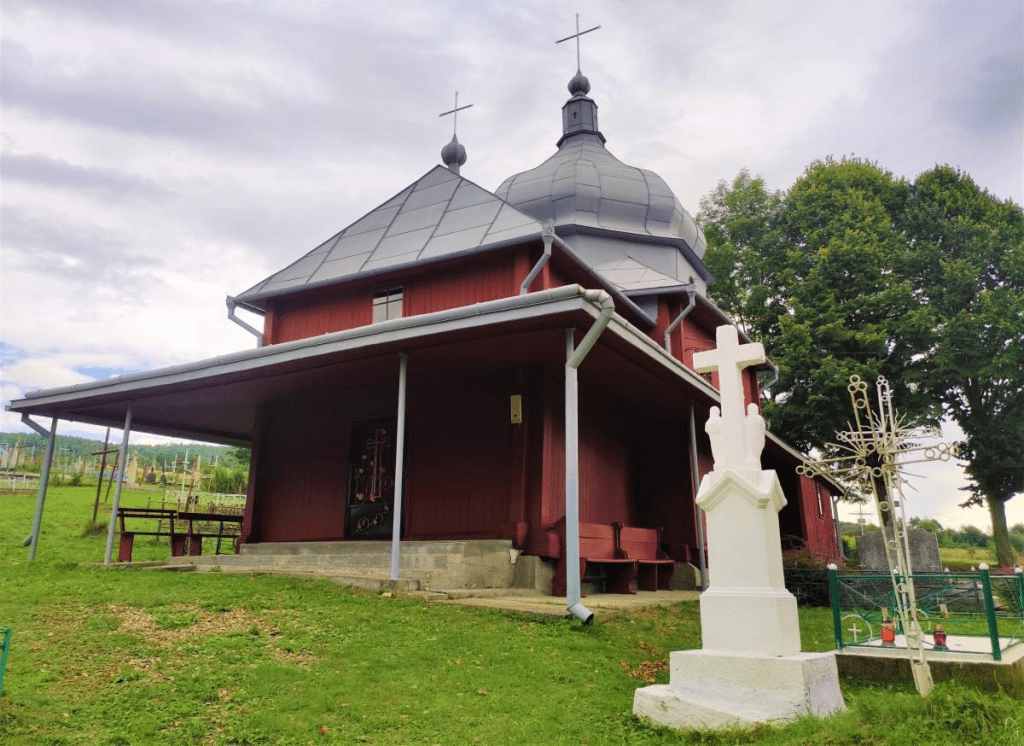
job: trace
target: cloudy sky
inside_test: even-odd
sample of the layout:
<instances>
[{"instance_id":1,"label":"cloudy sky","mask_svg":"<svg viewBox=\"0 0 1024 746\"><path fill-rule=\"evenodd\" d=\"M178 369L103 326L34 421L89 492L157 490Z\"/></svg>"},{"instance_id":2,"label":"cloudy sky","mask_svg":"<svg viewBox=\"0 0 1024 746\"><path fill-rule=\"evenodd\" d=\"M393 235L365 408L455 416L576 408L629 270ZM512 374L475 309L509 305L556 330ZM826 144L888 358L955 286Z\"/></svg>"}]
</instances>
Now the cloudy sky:
<instances>
[{"instance_id":1,"label":"cloudy sky","mask_svg":"<svg viewBox=\"0 0 1024 746\"><path fill-rule=\"evenodd\" d=\"M282 268L434 167L451 133L451 118L437 118L455 99L475 106L458 117L459 136L470 156L462 174L487 189L549 157L560 134L560 112L575 65L575 47L553 41L574 32L577 11L583 28L603 27L582 39L582 61L611 151L625 162L657 171L694 214L701 197L746 166L774 188L787 189L812 160L854 153L910 179L939 162L958 166L999 197L1024 202L1022 127L1024 115L1024 13L1020 0L779 0L622 0L518 0L514 2L349 2L337 0L4 0L2 8L2 242L0 292L1 397L6 403L24 392L186 362L252 346L252 337L228 321L223 300ZM956 511L960 469L947 464L910 500L910 515L935 515L945 523L986 525L987 514ZM0 430L25 431L18 419L4 413ZM1024 499L1011 504L1010 522L1024 520ZM94 429L67 423L61 433L93 435Z\"/></svg>"}]
</instances>

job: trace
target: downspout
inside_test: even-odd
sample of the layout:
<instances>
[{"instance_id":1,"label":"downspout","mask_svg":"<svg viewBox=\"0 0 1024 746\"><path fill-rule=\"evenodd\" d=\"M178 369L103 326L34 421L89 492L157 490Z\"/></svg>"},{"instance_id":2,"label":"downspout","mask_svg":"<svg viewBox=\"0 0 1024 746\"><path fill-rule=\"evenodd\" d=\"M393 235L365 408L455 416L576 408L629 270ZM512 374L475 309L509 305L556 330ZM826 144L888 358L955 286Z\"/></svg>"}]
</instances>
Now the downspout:
<instances>
[{"instance_id":1,"label":"downspout","mask_svg":"<svg viewBox=\"0 0 1024 746\"><path fill-rule=\"evenodd\" d=\"M845 562L847 558L845 554L845 549L842 541L841 526L838 510L839 496L832 494L831 500L835 533L837 544L837 550L839 554L839 559Z\"/></svg>"},{"instance_id":2,"label":"downspout","mask_svg":"<svg viewBox=\"0 0 1024 746\"><path fill-rule=\"evenodd\" d=\"M58 419L54 417L49 431L39 425L30 419L28 414L23 413L21 418L22 422L30 427L43 437L47 438L47 442L42 471L40 477L40 484L37 496L37 502L30 539L29 561L34 561L37 550L43 512L53 457Z\"/></svg>"},{"instance_id":3,"label":"downspout","mask_svg":"<svg viewBox=\"0 0 1024 746\"><path fill-rule=\"evenodd\" d=\"M566 329L565 402L565 484L566 516L566 606L568 611L586 626L594 619L594 614L581 603L579 528L579 450L578 427L578 368L610 321L615 309L614 302L606 290L594 294L588 293L601 307L600 315L574 350L574 329Z\"/></svg>"},{"instance_id":4,"label":"downspout","mask_svg":"<svg viewBox=\"0 0 1024 746\"><path fill-rule=\"evenodd\" d=\"M695 306L696 298L696 290L692 288L687 290L689 298L688 304L679 314L666 330L664 336L664 349L671 354L671 342L670 335L674 330L689 314Z\"/></svg>"},{"instance_id":5,"label":"downspout","mask_svg":"<svg viewBox=\"0 0 1024 746\"><path fill-rule=\"evenodd\" d=\"M257 347L264 347L264 337L263 333L241 319L235 316L235 312L237 304L233 297L229 296L225 299L228 310L228 319L241 327L255 336L257 340Z\"/></svg>"},{"instance_id":6,"label":"downspout","mask_svg":"<svg viewBox=\"0 0 1024 746\"><path fill-rule=\"evenodd\" d=\"M129 401L126 405L126 413L123 437L118 456L118 468L114 475L117 481L114 498L112 503L108 531L104 564L110 565L111 561L114 535L116 527L120 496L124 479L127 447L131 433L132 415L131 403Z\"/></svg>"},{"instance_id":7,"label":"downspout","mask_svg":"<svg viewBox=\"0 0 1024 746\"><path fill-rule=\"evenodd\" d=\"M770 360L766 360L766 363L772 372L772 377L760 385L760 389L762 392L772 387L779 379L779 368Z\"/></svg>"},{"instance_id":8,"label":"downspout","mask_svg":"<svg viewBox=\"0 0 1024 746\"><path fill-rule=\"evenodd\" d=\"M396 581L399 577L400 549L400 533L401 529L404 470L405 415L406 407L407 377L407 354L400 352L399 357L400 366L399 371L397 420L394 511L392 524L391 564L391 579Z\"/></svg>"},{"instance_id":9,"label":"downspout","mask_svg":"<svg viewBox=\"0 0 1024 746\"><path fill-rule=\"evenodd\" d=\"M698 545L698 560L701 579L701 591L708 589L708 577L706 563L703 512L696 502L696 498L700 484L699 468L697 458L696 430L694 408L692 402L689 408L690 452L691 472L694 500L694 508L696 524Z\"/></svg>"},{"instance_id":10,"label":"downspout","mask_svg":"<svg viewBox=\"0 0 1024 746\"><path fill-rule=\"evenodd\" d=\"M550 259L552 252L552 243L556 237L554 231L554 225L553 221L549 221L543 225L542 238L544 245L544 250L542 255L532 269L521 285L519 294L524 295L528 293L528 289L530 285Z\"/></svg>"}]
</instances>

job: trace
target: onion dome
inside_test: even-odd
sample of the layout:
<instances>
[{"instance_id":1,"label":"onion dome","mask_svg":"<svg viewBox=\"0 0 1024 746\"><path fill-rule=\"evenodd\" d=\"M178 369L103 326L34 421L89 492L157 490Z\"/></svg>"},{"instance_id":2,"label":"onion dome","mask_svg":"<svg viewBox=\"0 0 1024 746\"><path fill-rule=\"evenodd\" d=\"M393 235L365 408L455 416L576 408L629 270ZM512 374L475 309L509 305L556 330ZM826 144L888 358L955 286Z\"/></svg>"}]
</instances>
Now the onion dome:
<instances>
[{"instance_id":1,"label":"onion dome","mask_svg":"<svg viewBox=\"0 0 1024 746\"><path fill-rule=\"evenodd\" d=\"M461 166L467 162L467 156L466 149L457 139L454 133L451 141L441 149L441 158L444 165L455 174L459 174Z\"/></svg>"},{"instance_id":2,"label":"onion dome","mask_svg":"<svg viewBox=\"0 0 1024 746\"><path fill-rule=\"evenodd\" d=\"M495 190L495 194L540 222L553 221L560 236L566 237L579 253L600 264L630 254L636 256L637 246L659 247L664 256L657 269L686 283L691 273L710 281L711 277L700 260L707 248L703 233L663 179L654 172L624 164L605 148L606 139L598 128L598 105L589 97L590 83L578 70L568 85L571 97L562 107L563 130L556 153L536 168L509 177ZM680 252L688 268L679 264L675 258ZM569 236L595 237L573 241Z\"/></svg>"}]
</instances>

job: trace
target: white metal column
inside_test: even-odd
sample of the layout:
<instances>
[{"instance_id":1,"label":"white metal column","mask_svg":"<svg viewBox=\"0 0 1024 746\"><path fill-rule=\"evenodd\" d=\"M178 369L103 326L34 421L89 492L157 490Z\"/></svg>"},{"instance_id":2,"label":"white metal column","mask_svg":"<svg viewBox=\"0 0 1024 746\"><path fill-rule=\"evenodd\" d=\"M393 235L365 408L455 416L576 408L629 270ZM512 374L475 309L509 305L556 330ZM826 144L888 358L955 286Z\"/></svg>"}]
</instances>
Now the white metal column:
<instances>
[{"instance_id":1,"label":"white metal column","mask_svg":"<svg viewBox=\"0 0 1024 746\"><path fill-rule=\"evenodd\" d=\"M41 434L46 434L47 442L43 466L40 476L40 484L37 496L37 502L30 539L31 543L29 555L29 561L35 561L41 527L41 523L44 507L55 446L55 441L58 419L53 417L49 434L35 423L23 416L23 421Z\"/></svg>"},{"instance_id":2,"label":"white metal column","mask_svg":"<svg viewBox=\"0 0 1024 746\"><path fill-rule=\"evenodd\" d=\"M126 406L126 413L123 437L118 456L118 468L114 476L117 481L109 522L104 564L111 564L114 535L116 530L119 502L125 473L127 448L130 436L132 420L132 410L130 401Z\"/></svg>"},{"instance_id":3,"label":"white metal column","mask_svg":"<svg viewBox=\"0 0 1024 746\"><path fill-rule=\"evenodd\" d=\"M407 378L407 354L400 352L399 357L400 366L399 371L397 426L396 447L395 490L392 532L391 561L391 579L398 579L400 571L400 538L402 515L402 504L404 473L404 454Z\"/></svg>"}]
</instances>

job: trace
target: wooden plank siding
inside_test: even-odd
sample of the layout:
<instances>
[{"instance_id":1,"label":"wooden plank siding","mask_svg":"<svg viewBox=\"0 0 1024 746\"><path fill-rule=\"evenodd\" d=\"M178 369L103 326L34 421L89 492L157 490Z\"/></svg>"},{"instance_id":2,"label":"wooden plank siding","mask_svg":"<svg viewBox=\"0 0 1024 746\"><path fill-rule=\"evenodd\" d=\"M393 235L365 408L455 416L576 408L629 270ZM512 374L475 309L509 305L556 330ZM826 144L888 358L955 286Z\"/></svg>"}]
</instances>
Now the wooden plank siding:
<instances>
[{"instance_id":1,"label":"wooden plank siding","mask_svg":"<svg viewBox=\"0 0 1024 746\"><path fill-rule=\"evenodd\" d=\"M368 325L372 322L372 301L374 293L382 289L403 288L403 316L411 316L460 307L516 295L529 267L524 260L510 253L478 261L449 266L413 276L397 277L384 283L354 287L334 287L311 291L273 301L265 316L264 329L267 344L275 344Z\"/></svg>"}]
</instances>

